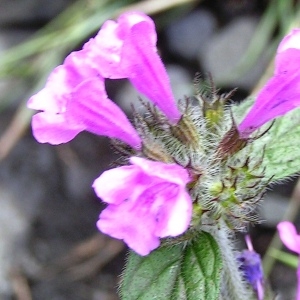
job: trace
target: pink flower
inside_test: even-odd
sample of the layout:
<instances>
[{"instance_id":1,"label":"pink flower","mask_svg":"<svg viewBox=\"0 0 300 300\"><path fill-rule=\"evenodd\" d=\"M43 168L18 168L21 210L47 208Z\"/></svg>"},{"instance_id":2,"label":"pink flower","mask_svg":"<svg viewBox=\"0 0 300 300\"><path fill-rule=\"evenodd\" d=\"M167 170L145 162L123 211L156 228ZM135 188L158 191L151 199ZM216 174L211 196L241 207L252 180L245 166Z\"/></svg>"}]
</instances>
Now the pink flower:
<instances>
[{"instance_id":1,"label":"pink flower","mask_svg":"<svg viewBox=\"0 0 300 300\"><path fill-rule=\"evenodd\" d=\"M160 58L157 53L156 43L157 39L154 22L146 14L135 12L129 12L121 15L116 22L110 20L105 22L96 37L92 39L84 46L84 50L88 51L90 61L94 68L100 71L101 75L106 78L116 79L117 78L128 78L138 91L147 96L153 103L157 105L164 114L173 122L177 122L181 115L175 103L175 100L171 90L169 79L164 66Z\"/></svg>"},{"instance_id":2,"label":"pink flower","mask_svg":"<svg viewBox=\"0 0 300 300\"><path fill-rule=\"evenodd\" d=\"M295 227L291 222L285 221L284 222L280 222L277 226L280 238L284 245L290 250L297 253L299 256L300 254L300 236L297 232ZM297 273L298 281L297 300L300 300L300 264L299 262Z\"/></svg>"},{"instance_id":3,"label":"pink flower","mask_svg":"<svg viewBox=\"0 0 300 300\"><path fill-rule=\"evenodd\" d=\"M131 157L130 161L132 165L119 167L105 172L95 180L93 186L97 195L105 202L109 204L107 208L101 213L97 226L103 232L115 238L124 240L128 246L141 255L146 255L159 246L160 242L160 238L171 236L178 236L186 231L190 223L192 211L192 201L186 190L186 185L190 179L187 170L176 164L167 164L148 160L143 158L135 157Z\"/></svg>"},{"instance_id":4,"label":"pink flower","mask_svg":"<svg viewBox=\"0 0 300 300\"><path fill-rule=\"evenodd\" d=\"M80 132L86 130L93 133L119 139L125 142L135 148L140 148L141 144L141 140L136 131L120 108L107 97L104 85L104 79L82 59L86 54L86 50L71 53L65 60L63 65L56 67L50 75L46 84L45 88L30 98L28 102L28 107L34 109L42 111L33 116L32 127L34 136L39 142L44 143L58 144L67 142L74 138Z\"/></svg>"},{"instance_id":5,"label":"pink flower","mask_svg":"<svg viewBox=\"0 0 300 300\"><path fill-rule=\"evenodd\" d=\"M238 127L241 136L246 138L257 129L267 122L275 118L283 115L300 105L300 29L295 29L283 39L278 48L275 63L275 70L273 76L259 93L253 106L245 118Z\"/></svg>"},{"instance_id":6,"label":"pink flower","mask_svg":"<svg viewBox=\"0 0 300 300\"><path fill-rule=\"evenodd\" d=\"M279 233L280 238L284 245L290 250L295 252L300 255L300 235L298 235L295 227L291 222L285 221L284 222L280 222L277 226Z\"/></svg>"},{"instance_id":7,"label":"pink flower","mask_svg":"<svg viewBox=\"0 0 300 300\"><path fill-rule=\"evenodd\" d=\"M79 132L86 130L97 134L120 139L138 150L141 146L141 139L122 111L107 97L104 86L104 78L128 78L137 89L153 101L172 122L179 121L180 113L175 103L166 71L157 53L156 44L156 35L154 23L149 17L141 13L127 13L120 16L117 23L113 21L106 21L96 37L85 44L83 50L71 53L65 60L63 64L54 69L50 75L44 89L29 99L27 107L42 111L33 117L32 123L33 133L38 141L44 143L58 144L67 142L74 138Z\"/></svg>"}]
</instances>

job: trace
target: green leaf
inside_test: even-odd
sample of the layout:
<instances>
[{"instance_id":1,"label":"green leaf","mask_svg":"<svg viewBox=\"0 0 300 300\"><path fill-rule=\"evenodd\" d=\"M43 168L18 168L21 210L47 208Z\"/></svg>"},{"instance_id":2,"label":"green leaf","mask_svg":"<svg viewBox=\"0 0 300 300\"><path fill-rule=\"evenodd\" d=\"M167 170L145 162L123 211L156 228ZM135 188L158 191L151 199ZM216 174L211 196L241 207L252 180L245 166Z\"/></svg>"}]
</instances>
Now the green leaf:
<instances>
[{"instance_id":1,"label":"green leaf","mask_svg":"<svg viewBox=\"0 0 300 300\"><path fill-rule=\"evenodd\" d=\"M125 271L124 271L120 290L121 300L187 300L211 300L218 299L220 290L220 278L222 267L222 261L220 251L216 242L210 234L202 231L190 242L173 245L167 245L159 248L146 257L142 257L132 252L129 255Z\"/></svg>"},{"instance_id":2,"label":"green leaf","mask_svg":"<svg viewBox=\"0 0 300 300\"><path fill-rule=\"evenodd\" d=\"M252 156L262 156L263 151L264 153L262 167L265 167L265 175L270 178L273 176L272 180L279 180L292 175L300 171L300 109L295 109L281 117L277 118L270 129L261 137L255 140L251 143L249 153L251 150ZM237 118L237 124L253 102L254 98L250 98L239 106L232 107L234 114ZM263 132L271 125L271 121L258 131L258 134Z\"/></svg>"},{"instance_id":3,"label":"green leaf","mask_svg":"<svg viewBox=\"0 0 300 300\"><path fill-rule=\"evenodd\" d=\"M273 175L273 180L281 179L294 174L300 171L300 110L296 109L277 119L267 134L253 143L254 149L260 150L265 143L266 145L264 163L266 167L266 176L270 177Z\"/></svg>"}]
</instances>

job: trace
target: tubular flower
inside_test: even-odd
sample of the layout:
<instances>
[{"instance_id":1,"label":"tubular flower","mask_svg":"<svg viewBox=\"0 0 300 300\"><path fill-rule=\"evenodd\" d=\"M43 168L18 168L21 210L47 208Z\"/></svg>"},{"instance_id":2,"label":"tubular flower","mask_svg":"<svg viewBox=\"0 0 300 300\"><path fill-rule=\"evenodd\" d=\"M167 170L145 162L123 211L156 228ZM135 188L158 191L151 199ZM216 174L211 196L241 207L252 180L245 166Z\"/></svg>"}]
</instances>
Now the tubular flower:
<instances>
[{"instance_id":1,"label":"tubular flower","mask_svg":"<svg viewBox=\"0 0 300 300\"><path fill-rule=\"evenodd\" d=\"M286 221L282 222L280 222L277 226L280 238L284 245L290 250L300 255L300 236L297 232L294 225L290 222Z\"/></svg>"},{"instance_id":2,"label":"tubular flower","mask_svg":"<svg viewBox=\"0 0 300 300\"><path fill-rule=\"evenodd\" d=\"M140 148L141 144L141 140L136 131L120 108L107 97L104 85L104 80L96 71L85 64L85 62L79 59L87 52L84 50L71 53L65 60L63 65L56 67L50 75L46 84L45 88L29 99L27 107L42 111L33 116L32 123L33 134L38 141L42 143L58 144L67 142L74 138L80 132L86 130L93 133L119 139L125 142L135 148Z\"/></svg>"},{"instance_id":3,"label":"tubular flower","mask_svg":"<svg viewBox=\"0 0 300 300\"><path fill-rule=\"evenodd\" d=\"M299 67L300 61L300 29L294 29L283 39L278 48L275 60L275 69L273 77L271 78L259 93L253 106L245 118L238 127L241 137L246 138L257 129L267 122L277 117L281 116L300 105L300 71Z\"/></svg>"},{"instance_id":4,"label":"tubular flower","mask_svg":"<svg viewBox=\"0 0 300 300\"><path fill-rule=\"evenodd\" d=\"M171 89L169 79L164 66L160 58L157 53L156 43L157 39L154 22L145 14L134 12L130 12L121 15L116 22L110 20L105 22L96 37L92 39L84 46L84 50L88 51L90 61L94 68L100 71L103 77L112 79L121 78L128 78L137 90L145 95L168 117L170 121L175 123L179 120L181 115L176 105Z\"/></svg>"},{"instance_id":5,"label":"tubular flower","mask_svg":"<svg viewBox=\"0 0 300 300\"><path fill-rule=\"evenodd\" d=\"M141 145L141 139L122 111L107 97L104 86L104 78L128 78L137 89L148 97L169 119L173 124L179 120L181 115L176 105L165 68L157 53L156 44L156 35L154 23L149 17L141 13L127 13L120 16L117 23L110 20L104 23L97 36L85 44L82 50L72 53L65 59L64 63L53 70L48 79L45 88L29 99L27 107L42 111L33 117L32 123L33 133L38 141L44 143L58 144L67 142L74 138L79 132L86 130L98 134L120 139L134 148L139 149Z\"/></svg>"},{"instance_id":6,"label":"tubular flower","mask_svg":"<svg viewBox=\"0 0 300 300\"><path fill-rule=\"evenodd\" d=\"M284 245L290 250L300 255L300 236L297 232L295 227L291 222L285 221L284 222L280 222L277 226L280 238ZM296 300L300 300L300 259L299 262L297 272L298 281L297 296Z\"/></svg>"},{"instance_id":7,"label":"tubular flower","mask_svg":"<svg viewBox=\"0 0 300 300\"><path fill-rule=\"evenodd\" d=\"M250 236L245 237L248 248L248 250L243 250L237 257L238 261L241 263L240 268L243 274L246 281L250 284L257 295L258 300L263 300L264 296L264 290L262 282L263 282L263 272L261 258L259 254L254 251Z\"/></svg>"},{"instance_id":8,"label":"tubular flower","mask_svg":"<svg viewBox=\"0 0 300 300\"><path fill-rule=\"evenodd\" d=\"M192 211L192 202L190 197L186 190L186 185L190 180L187 170L176 164L167 164L136 157L131 157L130 161L132 165L119 167L105 172L95 180L93 186L97 195L105 202L109 204L107 208L101 213L97 226L103 232L118 239L122 239L126 242L128 246L141 255L147 255L151 251L159 246L160 242L159 238L171 236L178 236L186 231L190 223Z\"/></svg>"}]
</instances>

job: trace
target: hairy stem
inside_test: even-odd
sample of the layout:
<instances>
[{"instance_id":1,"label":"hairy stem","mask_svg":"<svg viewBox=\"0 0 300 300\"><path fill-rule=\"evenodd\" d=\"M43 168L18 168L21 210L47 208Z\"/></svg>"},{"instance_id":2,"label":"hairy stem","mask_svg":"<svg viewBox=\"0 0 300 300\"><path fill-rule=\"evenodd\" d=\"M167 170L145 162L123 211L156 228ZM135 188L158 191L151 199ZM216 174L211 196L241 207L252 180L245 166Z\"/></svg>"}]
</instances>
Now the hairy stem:
<instances>
[{"instance_id":1,"label":"hairy stem","mask_svg":"<svg viewBox=\"0 0 300 300\"><path fill-rule=\"evenodd\" d=\"M227 226L223 223L218 229L214 228L215 229L210 228L209 231L213 236L216 240L219 245L221 252L223 260L223 269L222 280L221 295L220 299L227 299L242 300L251 299L251 292L247 289L246 284L240 271L238 263L236 257L236 252L234 248L234 242L229 231Z\"/></svg>"}]
</instances>

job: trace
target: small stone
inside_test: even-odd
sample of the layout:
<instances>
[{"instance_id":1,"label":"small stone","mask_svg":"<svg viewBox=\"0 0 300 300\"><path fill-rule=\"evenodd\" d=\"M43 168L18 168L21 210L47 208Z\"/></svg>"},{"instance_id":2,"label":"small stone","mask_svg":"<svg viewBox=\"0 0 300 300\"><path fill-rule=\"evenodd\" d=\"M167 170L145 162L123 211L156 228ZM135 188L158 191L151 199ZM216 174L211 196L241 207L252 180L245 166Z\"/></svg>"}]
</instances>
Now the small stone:
<instances>
[{"instance_id":1,"label":"small stone","mask_svg":"<svg viewBox=\"0 0 300 300\"><path fill-rule=\"evenodd\" d=\"M26 245L30 230L30 226L38 213L42 200L51 190L50 183L53 172L53 155L46 149L42 149L37 143L33 144L27 140L20 141L18 145L3 162L1 160L0 177L0 266L0 299L5 299L4 297L11 294L12 290L10 274L13 269L19 267L20 262L20 258L25 251ZM3 116L0 124L0 130L5 122ZM56 187L59 182L57 179L53 186ZM47 177L48 183L44 182Z\"/></svg>"},{"instance_id":2,"label":"small stone","mask_svg":"<svg viewBox=\"0 0 300 300\"><path fill-rule=\"evenodd\" d=\"M0 266L1 264L0 273L0 298L5 297L10 294L12 289L11 282L9 275L15 262L11 253L14 252L14 246L18 239L25 236L28 231L28 227L29 223L23 211L16 204L16 200L13 194L8 191L4 186L0 185L0 204L1 208L0 213Z\"/></svg>"},{"instance_id":3,"label":"small stone","mask_svg":"<svg viewBox=\"0 0 300 300\"><path fill-rule=\"evenodd\" d=\"M195 60L198 53L203 51L205 44L208 39L212 34L216 28L217 24L216 18L213 15L213 14L206 10L195 10L181 19L174 22L167 27L166 31L166 35L168 44L170 51L177 55L189 60Z\"/></svg>"},{"instance_id":4,"label":"small stone","mask_svg":"<svg viewBox=\"0 0 300 300\"><path fill-rule=\"evenodd\" d=\"M260 56L254 66L250 67L245 73L241 72L236 69L247 50L251 40L255 32L257 25L257 18L253 17L244 17L235 20L223 29L214 35L212 37L205 45L205 51L199 51L199 61L206 71L211 73L217 85L228 86L234 86L246 89L251 89L256 84L269 62L269 58L265 54Z\"/></svg>"}]
</instances>

